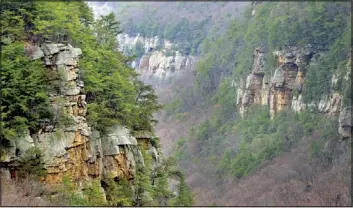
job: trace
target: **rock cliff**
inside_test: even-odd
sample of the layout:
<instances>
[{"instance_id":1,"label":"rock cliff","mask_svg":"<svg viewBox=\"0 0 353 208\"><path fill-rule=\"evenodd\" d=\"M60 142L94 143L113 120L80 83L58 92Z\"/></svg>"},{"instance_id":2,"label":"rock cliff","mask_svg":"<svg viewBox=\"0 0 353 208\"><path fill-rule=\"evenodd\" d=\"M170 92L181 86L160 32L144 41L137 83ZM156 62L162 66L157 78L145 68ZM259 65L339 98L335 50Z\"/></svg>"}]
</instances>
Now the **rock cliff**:
<instances>
[{"instance_id":1,"label":"rock cliff","mask_svg":"<svg viewBox=\"0 0 353 208\"><path fill-rule=\"evenodd\" d=\"M50 101L54 115L54 121L50 121L35 135L27 135L14 141L6 151L6 154L1 157L1 163L6 163L10 170L17 170L16 162L27 149L36 146L41 150L44 156L44 164L47 174L43 180L50 184L56 184L61 183L64 177L68 177L73 181L77 182L88 181L97 178L101 179L109 177L114 178L124 178L131 180L134 178L137 164L144 164L144 159L141 152L141 148L143 148L152 155L152 164L154 169L160 162L160 151L158 147L151 142L152 134L137 135L133 136L129 130L122 126L118 126L112 127L107 135L103 136L98 132L91 129L86 120L87 105L85 101L84 84L79 75L79 58L82 53L81 49L72 47L70 44L63 44L45 43L41 47L32 45L26 46L33 51L32 55L32 59L42 59L45 66L52 76L51 83L58 88L50 93ZM56 122L59 117L66 120L65 125L60 125ZM145 145L138 145L143 142Z\"/></svg>"},{"instance_id":2,"label":"rock cliff","mask_svg":"<svg viewBox=\"0 0 353 208\"><path fill-rule=\"evenodd\" d=\"M330 93L321 95L321 100L314 101L309 104L304 104L302 97L302 90L305 83L305 77L309 64L315 63L317 57L321 55L313 46L309 45L302 48L292 47L288 47L280 51L274 51L273 54L277 61L277 67L273 75L264 73L266 64L264 50L260 47L255 49L254 58L251 74L247 76L245 84L241 79L237 85L237 105L242 117L248 106L252 104L267 105L272 118L278 112L285 109L290 109L299 112L309 107L317 107L318 110L328 115L339 116L339 132L344 137L348 137L352 135L352 129L350 112L350 108L343 106L343 96L338 92L332 89L339 79L333 74ZM349 72L349 60L347 63L347 69ZM349 78L343 78L346 82Z\"/></svg>"},{"instance_id":3,"label":"rock cliff","mask_svg":"<svg viewBox=\"0 0 353 208\"><path fill-rule=\"evenodd\" d=\"M126 54L131 54L138 44L143 48L142 56L138 57L131 62L131 66L137 69L144 78L155 78L161 81L166 80L169 78L174 77L181 71L190 67L194 63L197 61L195 56L186 55L175 49L177 45L168 40L160 40L158 36L151 38L143 37L139 35L133 37L126 34L119 34L117 38L119 43L119 49Z\"/></svg>"}]
</instances>

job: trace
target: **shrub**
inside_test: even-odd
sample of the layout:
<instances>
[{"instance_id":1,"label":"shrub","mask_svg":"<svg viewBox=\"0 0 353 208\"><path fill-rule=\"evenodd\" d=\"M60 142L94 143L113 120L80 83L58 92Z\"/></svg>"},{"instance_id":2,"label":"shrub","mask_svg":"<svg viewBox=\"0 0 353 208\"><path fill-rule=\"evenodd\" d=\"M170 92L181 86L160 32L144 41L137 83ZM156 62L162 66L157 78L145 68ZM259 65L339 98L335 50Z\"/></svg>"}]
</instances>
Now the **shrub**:
<instances>
[{"instance_id":1,"label":"shrub","mask_svg":"<svg viewBox=\"0 0 353 208\"><path fill-rule=\"evenodd\" d=\"M109 205L112 206L131 206L133 203L132 198L133 200L133 193L131 187L129 183L126 179L120 179L116 181L112 178L107 178L102 181L103 185L104 183L103 187L105 188L107 200Z\"/></svg>"},{"instance_id":2,"label":"shrub","mask_svg":"<svg viewBox=\"0 0 353 208\"><path fill-rule=\"evenodd\" d=\"M23 177L27 176L27 175L39 177L43 177L46 175L46 171L44 167L43 156L42 152L41 151L38 147L32 147L28 149L27 149L23 155L21 155L19 162L19 175Z\"/></svg>"}]
</instances>

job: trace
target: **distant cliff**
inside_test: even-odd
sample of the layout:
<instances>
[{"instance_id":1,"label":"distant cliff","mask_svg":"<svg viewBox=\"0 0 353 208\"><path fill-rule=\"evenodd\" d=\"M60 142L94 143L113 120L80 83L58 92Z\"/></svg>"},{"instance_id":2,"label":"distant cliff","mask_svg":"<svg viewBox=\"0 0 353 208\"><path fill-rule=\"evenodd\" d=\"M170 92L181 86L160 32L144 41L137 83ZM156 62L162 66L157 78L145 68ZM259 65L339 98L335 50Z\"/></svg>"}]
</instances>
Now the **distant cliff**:
<instances>
[{"instance_id":1,"label":"distant cliff","mask_svg":"<svg viewBox=\"0 0 353 208\"><path fill-rule=\"evenodd\" d=\"M135 36L130 36L124 33L118 35L119 48L123 53L128 55L133 53L137 51L140 54L137 54L138 57L131 62L131 66L137 70L141 74L143 78L148 79L156 79L160 81L167 80L178 75L181 71L189 69L196 61L196 57L184 54L177 50L177 43L173 43L168 40L160 40L158 36L151 38L143 37L139 35ZM140 47L139 52L136 48Z\"/></svg>"},{"instance_id":2,"label":"distant cliff","mask_svg":"<svg viewBox=\"0 0 353 208\"><path fill-rule=\"evenodd\" d=\"M310 107L317 107L320 111L329 115L339 116L340 125L338 130L343 137L348 137L352 135L351 113L351 107L343 105L343 95L333 89L340 78L341 82L347 82L350 75L350 63L351 57L347 57L346 74L342 77L335 75L331 79L330 93L326 94L322 94L320 100L314 101L309 104L305 104L302 97L305 78L309 64L315 63L315 61L320 55L319 51L314 48L310 45L303 48L289 47L280 51L274 51L273 53L277 59L277 68L272 76L265 73L265 64L266 66L264 51L260 48L256 48L254 55L254 60L251 74L247 76L246 81L242 80L236 85L237 91L237 105L242 116L250 104L268 105L272 118L278 112L284 109L291 109L298 112Z\"/></svg>"}]
</instances>

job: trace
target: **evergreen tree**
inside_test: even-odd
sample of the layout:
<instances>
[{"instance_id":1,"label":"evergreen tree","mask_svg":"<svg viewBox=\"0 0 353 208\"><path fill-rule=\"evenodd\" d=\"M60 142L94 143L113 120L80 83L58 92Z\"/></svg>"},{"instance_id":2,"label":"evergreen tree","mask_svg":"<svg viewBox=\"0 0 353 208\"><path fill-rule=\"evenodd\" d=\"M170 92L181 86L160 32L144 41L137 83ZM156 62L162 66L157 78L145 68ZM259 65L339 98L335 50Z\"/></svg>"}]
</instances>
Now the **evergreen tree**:
<instances>
[{"instance_id":1,"label":"evergreen tree","mask_svg":"<svg viewBox=\"0 0 353 208\"><path fill-rule=\"evenodd\" d=\"M150 168L152 167L152 159L151 155L146 152L143 148L144 147L140 147L144 160L144 164L139 163L136 168L136 172L134 180L134 206L152 206L156 205L156 203L152 201L153 191L151 180L152 177Z\"/></svg>"},{"instance_id":2,"label":"evergreen tree","mask_svg":"<svg viewBox=\"0 0 353 208\"><path fill-rule=\"evenodd\" d=\"M53 118L52 115L48 99L48 91L50 87L46 79L46 72L41 62L39 61L33 61L25 55L24 44L17 42L2 47L1 54L1 62L2 66L1 73L1 123L0 140L10 140L20 136L28 130L33 134L37 133L44 123Z\"/></svg>"},{"instance_id":3,"label":"evergreen tree","mask_svg":"<svg viewBox=\"0 0 353 208\"><path fill-rule=\"evenodd\" d=\"M115 181L114 179L110 178L105 178L104 181L107 200L110 206L131 206L132 204L132 195L133 193L129 183L126 179L119 179L119 181Z\"/></svg>"}]
</instances>

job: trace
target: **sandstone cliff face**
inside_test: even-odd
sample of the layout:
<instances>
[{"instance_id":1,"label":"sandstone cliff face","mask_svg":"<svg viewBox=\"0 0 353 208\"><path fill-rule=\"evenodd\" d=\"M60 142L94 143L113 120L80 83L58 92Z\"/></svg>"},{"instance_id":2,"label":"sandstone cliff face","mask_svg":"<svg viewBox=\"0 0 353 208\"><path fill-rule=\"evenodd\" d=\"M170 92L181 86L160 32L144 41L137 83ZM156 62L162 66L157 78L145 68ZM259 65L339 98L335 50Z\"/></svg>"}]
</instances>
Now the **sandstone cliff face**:
<instances>
[{"instance_id":1,"label":"sandstone cliff face","mask_svg":"<svg viewBox=\"0 0 353 208\"><path fill-rule=\"evenodd\" d=\"M32 57L34 59L42 59L46 67L53 75L52 83L58 85L58 89L50 93L50 101L55 117L64 116L71 121L63 127L55 125L47 125L39 131L36 137L28 135L15 141L1 162L11 163L19 158L18 152L21 154L31 147L36 146L43 151L47 174L45 181L50 184L56 184L62 181L64 177L68 177L76 182L83 181L89 181L95 178L103 178L107 177L133 179L137 164L144 164L144 159L139 148L138 143L139 138L133 137L127 128L120 126L116 126L110 129L110 133L106 136L102 136L96 131L92 131L87 122L86 117L87 106L86 106L83 81L79 78L78 73L80 69L78 68L79 58L82 53L80 48L74 48L70 45L48 43L41 47L35 46L31 46L34 51ZM159 150L149 144L146 149L152 154L155 164L159 163ZM151 139L151 134L150 136L144 139Z\"/></svg>"},{"instance_id":2,"label":"sandstone cliff face","mask_svg":"<svg viewBox=\"0 0 353 208\"><path fill-rule=\"evenodd\" d=\"M196 62L196 57L183 54L178 51L173 49L175 45L168 40L159 40L158 36L151 38L146 38L139 35L132 37L127 34L119 34L118 36L119 48L122 52L127 53L133 49L138 43L143 45L144 50L144 54L142 57L138 57L132 61L131 66L137 69L144 78L155 78L158 80L166 80L169 78L177 76L179 72L189 67Z\"/></svg>"},{"instance_id":3,"label":"sandstone cliff face","mask_svg":"<svg viewBox=\"0 0 353 208\"><path fill-rule=\"evenodd\" d=\"M139 71L143 76L155 78L162 80L165 80L171 77L175 76L185 68L191 66L195 62L195 58L190 56L184 56L176 50L175 56L167 56L165 51L154 51L150 53L143 56L139 65L138 66Z\"/></svg>"},{"instance_id":4,"label":"sandstone cliff face","mask_svg":"<svg viewBox=\"0 0 353 208\"><path fill-rule=\"evenodd\" d=\"M273 75L264 74L265 64L264 53L261 48L256 48L254 54L254 61L251 74L246 78L245 87L242 79L237 86L237 95L236 102L242 117L248 106L252 104L267 105L272 118L278 112L285 109L290 109L299 112L309 107L316 107L322 112L328 115L335 116L340 115L339 124L340 122L339 131L343 137L348 137L352 135L351 117L349 116L350 108L343 109L343 96L338 92L331 90L330 93L321 95L321 99L315 102L309 104L305 104L302 99L302 90L305 83L305 77L308 67L311 62L315 62L315 58L320 54L310 44L302 48L289 47L282 50L273 52L274 55L277 59L278 66ZM337 76L333 75L332 80L331 89L333 89L338 80ZM343 78L347 81L349 74Z\"/></svg>"}]
</instances>

